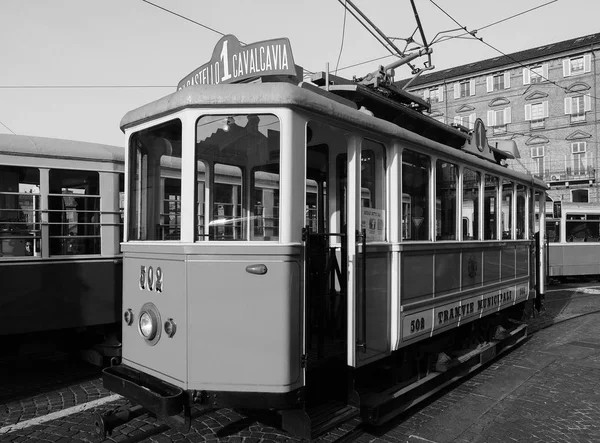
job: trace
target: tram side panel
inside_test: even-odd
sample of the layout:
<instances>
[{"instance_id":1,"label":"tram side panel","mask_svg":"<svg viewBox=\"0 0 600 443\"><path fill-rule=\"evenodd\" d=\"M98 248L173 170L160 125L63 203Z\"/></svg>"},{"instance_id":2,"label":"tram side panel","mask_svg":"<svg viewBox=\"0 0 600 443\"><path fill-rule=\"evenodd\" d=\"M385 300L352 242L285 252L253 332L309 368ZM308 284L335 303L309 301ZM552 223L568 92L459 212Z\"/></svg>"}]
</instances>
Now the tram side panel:
<instances>
[{"instance_id":1,"label":"tram side panel","mask_svg":"<svg viewBox=\"0 0 600 443\"><path fill-rule=\"evenodd\" d=\"M0 324L0 335L9 335L118 323L121 311L122 260L118 259L70 260L33 260L9 262L5 260L0 267L0 278L3 283L2 294L0 298L0 312L8 313Z\"/></svg>"},{"instance_id":2,"label":"tram side panel","mask_svg":"<svg viewBox=\"0 0 600 443\"><path fill-rule=\"evenodd\" d=\"M464 248L450 245L435 251L429 247L420 250L418 245L408 247L401 254L400 264L401 268L401 340L406 343L425 338L515 305L528 299L533 288L533 282L529 275L530 263L530 244L509 244L501 246L483 248Z\"/></svg>"}]
</instances>

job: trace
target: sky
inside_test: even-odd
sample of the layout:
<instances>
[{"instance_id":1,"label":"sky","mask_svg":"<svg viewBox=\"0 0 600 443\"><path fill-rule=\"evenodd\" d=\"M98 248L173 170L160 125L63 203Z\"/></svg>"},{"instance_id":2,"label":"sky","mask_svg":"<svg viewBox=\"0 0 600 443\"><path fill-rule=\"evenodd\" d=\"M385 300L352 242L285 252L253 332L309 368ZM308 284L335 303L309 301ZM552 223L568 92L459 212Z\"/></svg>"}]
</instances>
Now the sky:
<instances>
[{"instance_id":1,"label":"sky","mask_svg":"<svg viewBox=\"0 0 600 443\"><path fill-rule=\"evenodd\" d=\"M61 138L122 146L125 142L119 124L126 112L174 92L179 81L192 70L209 61L214 47L223 34L232 34L245 44L287 36L290 40L295 62L310 71L325 71L328 63L331 71L348 78L359 77L395 60L393 56L352 67L347 67L389 55L388 51L344 9L342 0L230 0L219 2L204 0L151 0L152 4L141 0L0 0L0 133ZM514 15L518 16L478 31L477 35L490 45L506 54L546 44L600 32L597 18L600 8L599 0L414 0L427 40L431 41L437 33L459 28L450 17L468 30L473 31ZM387 37L408 38L416 29L416 22L409 0L351 0ZM432 64L439 70L501 55L496 50L473 38L454 38L433 45ZM396 81L408 77L410 73L407 67L396 69ZM165 11L154 4L204 25L196 24ZM402 51L405 47L402 40L394 40ZM419 67L426 59L422 58L413 62Z\"/></svg>"}]
</instances>

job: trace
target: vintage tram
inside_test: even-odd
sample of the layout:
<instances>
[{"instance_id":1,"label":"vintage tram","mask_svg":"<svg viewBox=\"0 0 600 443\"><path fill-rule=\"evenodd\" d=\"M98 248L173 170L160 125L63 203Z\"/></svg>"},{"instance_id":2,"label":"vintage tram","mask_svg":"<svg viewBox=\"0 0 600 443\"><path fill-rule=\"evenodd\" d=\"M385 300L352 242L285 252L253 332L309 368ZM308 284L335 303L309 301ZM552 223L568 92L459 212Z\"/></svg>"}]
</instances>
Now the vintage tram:
<instances>
[{"instance_id":1,"label":"vintage tram","mask_svg":"<svg viewBox=\"0 0 600 443\"><path fill-rule=\"evenodd\" d=\"M564 281L568 278L598 278L600 274L600 205L589 203L554 202L552 206L557 210L547 211L546 226L546 234L548 245L548 276L550 280Z\"/></svg>"},{"instance_id":2,"label":"vintage tram","mask_svg":"<svg viewBox=\"0 0 600 443\"><path fill-rule=\"evenodd\" d=\"M183 79L177 92L127 113L120 124L127 139L123 303L123 354L121 363L104 370L104 385L161 418L189 423L191 406L265 408L281 411L283 429L305 437L313 436L317 416L334 403L340 410L325 416L346 417L358 413L371 424L381 422L475 368L526 336L526 327L519 321L526 303L544 292L543 252L534 242L534 202L545 202L545 183L505 167L515 153L514 141L489 143L480 119L472 132L448 126L425 115L428 103L395 87L384 72L359 83L317 74L307 83L298 77L287 38L243 46L231 35L219 41L211 61ZM126 413L97 418L98 431L103 435L128 418ZM172 178L168 191L160 192L159 179L165 175Z\"/></svg>"},{"instance_id":3,"label":"vintage tram","mask_svg":"<svg viewBox=\"0 0 600 443\"><path fill-rule=\"evenodd\" d=\"M124 179L124 149L120 147L58 139L4 134L0 136L0 274L3 284L0 300L0 335L9 346L4 355L22 351L19 347L42 343L57 331L98 332L98 338L111 332L118 335L121 315L122 261L120 251L123 227L122 203ZM65 342L76 341L72 334Z\"/></svg>"}]
</instances>

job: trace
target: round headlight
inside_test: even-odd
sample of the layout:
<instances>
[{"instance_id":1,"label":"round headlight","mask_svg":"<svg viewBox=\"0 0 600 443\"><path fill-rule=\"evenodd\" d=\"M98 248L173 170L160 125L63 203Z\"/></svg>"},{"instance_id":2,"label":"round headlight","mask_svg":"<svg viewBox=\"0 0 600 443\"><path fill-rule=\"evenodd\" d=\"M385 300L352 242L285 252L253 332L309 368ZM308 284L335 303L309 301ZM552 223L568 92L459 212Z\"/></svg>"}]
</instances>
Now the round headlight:
<instances>
[{"instance_id":1,"label":"round headlight","mask_svg":"<svg viewBox=\"0 0 600 443\"><path fill-rule=\"evenodd\" d=\"M139 321L140 330L143 336L147 339L151 340L156 333L156 326L151 314L146 311L141 314Z\"/></svg>"},{"instance_id":2,"label":"round headlight","mask_svg":"<svg viewBox=\"0 0 600 443\"><path fill-rule=\"evenodd\" d=\"M138 329L141 336L145 339L147 344L153 346L160 340L162 326L160 314L156 306L152 303L145 303L142 307L138 315Z\"/></svg>"}]
</instances>

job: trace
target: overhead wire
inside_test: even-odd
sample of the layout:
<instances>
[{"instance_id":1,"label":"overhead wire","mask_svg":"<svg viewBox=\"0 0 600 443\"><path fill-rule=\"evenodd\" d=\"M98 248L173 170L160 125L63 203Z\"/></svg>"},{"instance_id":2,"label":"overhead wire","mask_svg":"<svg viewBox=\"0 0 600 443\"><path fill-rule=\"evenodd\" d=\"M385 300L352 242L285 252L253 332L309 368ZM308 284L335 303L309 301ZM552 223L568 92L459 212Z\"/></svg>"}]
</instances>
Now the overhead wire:
<instances>
[{"instance_id":1,"label":"overhead wire","mask_svg":"<svg viewBox=\"0 0 600 443\"><path fill-rule=\"evenodd\" d=\"M213 28L191 19L185 16L180 14L161 6L151 2L147 0L141 0L144 2L157 8L176 16L193 23L204 28L225 37L225 34ZM240 43L245 44L245 43L240 41Z\"/></svg>"},{"instance_id":2,"label":"overhead wire","mask_svg":"<svg viewBox=\"0 0 600 443\"><path fill-rule=\"evenodd\" d=\"M528 67L514 58L495 47L489 43L483 40L483 38L475 36L476 31L469 31L466 26L464 26L458 22L458 21L442 8L433 0L428 0L462 29L464 29L467 33L472 35L475 39L480 41L487 46L507 58L521 67L525 69L529 69ZM539 77L566 92L571 92L569 89L561 85L554 81L549 79L541 74L535 73L535 77ZM595 100L599 100L597 96L589 95Z\"/></svg>"},{"instance_id":3,"label":"overhead wire","mask_svg":"<svg viewBox=\"0 0 600 443\"><path fill-rule=\"evenodd\" d=\"M346 20L347 14L346 1L344 1L344 8L343 23L342 30L341 43L335 70L335 75L337 75L340 60L342 53L344 42L345 36Z\"/></svg>"},{"instance_id":4,"label":"overhead wire","mask_svg":"<svg viewBox=\"0 0 600 443\"><path fill-rule=\"evenodd\" d=\"M524 14L535 10L548 5L559 0L552 0L548 2L529 9L516 14L486 25L482 27L478 28L478 30L483 30L509 20L517 17ZM339 68L339 72L340 71L348 69L381 60L394 56L394 54L390 54L368 60ZM437 34L432 40L432 42L441 43L451 39L458 38L465 38L464 35L470 35L470 33L466 32L458 36L450 36L443 40L435 40L441 33L450 32L454 32L465 29L461 26L455 29L441 32ZM429 46L433 46L433 43L430 43Z\"/></svg>"}]
</instances>

